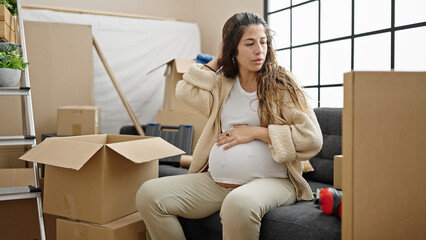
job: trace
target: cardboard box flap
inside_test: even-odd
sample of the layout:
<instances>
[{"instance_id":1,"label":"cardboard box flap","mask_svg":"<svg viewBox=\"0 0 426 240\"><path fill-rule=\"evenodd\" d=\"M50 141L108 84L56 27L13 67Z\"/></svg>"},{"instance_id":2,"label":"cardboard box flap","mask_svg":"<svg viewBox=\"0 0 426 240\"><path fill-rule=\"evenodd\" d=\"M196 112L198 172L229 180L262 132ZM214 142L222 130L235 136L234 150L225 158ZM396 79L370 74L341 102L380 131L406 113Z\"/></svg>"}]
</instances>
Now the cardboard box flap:
<instances>
[{"instance_id":1,"label":"cardboard box flap","mask_svg":"<svg viewBox=\"0 0 426 240\"><path fill-rule=\"evenodd\" d=\"M67 138L62 138L60 139L65 139L71 141L77 141L86 142L90 143L103 144L107 142L108 136L107 134L90 134L92 135L88 135L70 136L65 137Z\"/></svg>"},{"instance_id":2,"label":"cardboard box flap","mask_svg":"<svg viewBox=\"0 0 426 240\"><path fill-rule=\"evenodd\" d=\"M101 144L69 140L57 138L52 139L48 138L19 158L22 160L40 163L64 168L68 168L78 170L104 145Z\"/></svg>"},{"instance_id":3,"label":"cardboard box flap","mask_svg":"<svg viewBox=\"0 0 426 240\"><path fill-rule=\"evenodd\" d=\"M177 59L175 60L176 68L176 72L179 73L185 73L189 68L192 64L197 63L193 60L185 59Z\"/></svg>"},{"instance_id":4,"label":"cardboard box flap","mask_svg":"<svg viewBox=\"0 0 426 240\"><path fill-rule=\"evenodd\" d=\"M107 146L121 155L135 163L140 163L147 162L153 160L178 155L186 153L159 137L154 137L152 138L144 139L126 142L121 142L117 143L107 144Z\"/></svg>"}]
</instances>

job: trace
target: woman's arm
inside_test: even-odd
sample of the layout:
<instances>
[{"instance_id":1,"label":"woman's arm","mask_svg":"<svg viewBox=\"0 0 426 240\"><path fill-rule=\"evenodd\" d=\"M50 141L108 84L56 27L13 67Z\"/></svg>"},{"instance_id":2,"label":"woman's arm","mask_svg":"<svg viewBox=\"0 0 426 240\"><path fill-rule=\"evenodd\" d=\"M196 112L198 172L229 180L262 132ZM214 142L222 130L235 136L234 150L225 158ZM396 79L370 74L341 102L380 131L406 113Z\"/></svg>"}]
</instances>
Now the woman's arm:
<instances>
[{"instance_id":1,"label":"woman's arm","mask_svg":"<svg viewBox=\"0 0 426 240\"><path fill-rule=\"evenodd\" d=\"M313 157L321 150L322 144L322 133L316 118L315 114L311 108L308 113L297 110L294 111L291 118L291 124L287 125L269 125L268 130L271 141L270 147L274 160L278 162L288 162L296 160L306 160Z\"/></svg>"},{"instance_id":2,"label":"woman's arm","mask_svg":"<svg viewBox=\"0 0 426 240\"><path fill-rule=\"evenodd\" d=\"M212 91L214 87L218 82L218 75L210 70L204 70L205 67L200 64L193 64L183 76L183 80L179 81L176 86L176 95L177 99L192 108L206 117L210 114L213 101Z\"/></svg>"}]
</instances>

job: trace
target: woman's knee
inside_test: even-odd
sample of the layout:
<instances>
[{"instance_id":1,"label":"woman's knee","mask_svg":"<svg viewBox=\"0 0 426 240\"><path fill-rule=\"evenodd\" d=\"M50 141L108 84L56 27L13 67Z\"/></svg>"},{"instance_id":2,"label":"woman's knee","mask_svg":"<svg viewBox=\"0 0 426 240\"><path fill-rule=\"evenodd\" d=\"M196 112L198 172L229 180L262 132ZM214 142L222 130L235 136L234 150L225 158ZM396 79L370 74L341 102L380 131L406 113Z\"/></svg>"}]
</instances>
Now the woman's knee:
<instances>
[{"instance_id":1,"label":"woman's knee","mask_svg":"<svg viewBox=\"0 0 426 240\"><path fill-rule=\"evenodd\" d=\"M251 222L260 223L263 215L261 207L259 203L255 199L251 197L251 195L244 192L232 191L225 199L222 206L220 214L222 222L227 221L237 223L235 222L239 222L243 223L248 221Z\"/></svg>"},{"instance_id":2,"label":"woman's knee","mask_svg":"<svg viewBox=\"0 0 426 240\"><path fill-rule=\"evenodd\" d=\"M143 183L138 190L136 194L135 200L136 206L139 212L142 213L146 211L146 209L152 209L152 205L155 204L158 193L158 189L156 179L152 179Z\"/></svg>"}]
</instances>

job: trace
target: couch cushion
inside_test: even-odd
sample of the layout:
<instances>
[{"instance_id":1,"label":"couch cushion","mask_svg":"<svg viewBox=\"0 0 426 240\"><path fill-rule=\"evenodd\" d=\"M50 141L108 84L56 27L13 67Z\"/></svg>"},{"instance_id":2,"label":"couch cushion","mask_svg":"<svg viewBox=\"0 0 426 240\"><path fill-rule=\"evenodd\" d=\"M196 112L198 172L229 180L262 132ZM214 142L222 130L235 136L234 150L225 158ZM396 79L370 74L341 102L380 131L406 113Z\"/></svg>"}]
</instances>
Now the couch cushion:
<instances>
[{"instance_id":1,"label":"couch cushion","mask_svg":"<svg viewBox=\"0 0 426 240\"><path fill-rule=\"evenodd\" d=\"M302 174L304 178L309 181L316 181L332 185L333 184L334 162L333 160L325 158L315 157L311 159L310 160L310 161L315 171Z\"/></svg>"},{"instance_id":2,"label":"couch cushion","mask_svg":"<svg viewBox=\"0 0 426 240\"><path fill-rule=\"evenodd\" d=\"M321 151L313 158L309 160L314 169L314 172L305 173L303 174L304 178L308 180L320 182L333 185L334 157L336 155L341 155L342 151L342 108L315 108L314 111L318 120L323 136L323 145Z\"/></svg>"},{"instance_id":3,"label":"couch cushion","mask_svg":"<svg viewBox=\"0 0 426 240\"><path fill-rule=\"evenodd\" d=\"M319 239L336 240L341 238L341 220L334 216L330 216L323 213L318 206L311 201L301 201L289 206L283 206L270 211L263 217L261 225L260 240L293 239ZM218 240L222 239L222 225L220 219L219 212L205 218L196 220L192 219L179 218L187 239L190 240L202 239L211 240ZM309 181L308 182L313 192L318 188L332 187L333 186L317 182Z\"/></svg>"},{"instance_id":4,"label":"couch cushion","mask_svg":"<svg viewBox=\"0 0 426 240\"><path fill-rule=\"evenodd\" d=\"M188 169L176 167L171 165L165 164L159 164L159 177L171 176L176 175L186 174L188 173Z\"/></svg>"},{"instance_id":5,"label":"couch cushion","mask_svg":"<svg viewBox=\"0 0 426 240\"><path fill-rule=\"evenodd\" d=\"M262 220L260 239L264 240L287 239L305 239L303 240L313 239L318 240L322 239L326 240L341 239L341 220L337 217L324 214L317 205L315 205L310 201L301 201L293 205L277 208L267 213Z\"/></svg>"}]
</instances>

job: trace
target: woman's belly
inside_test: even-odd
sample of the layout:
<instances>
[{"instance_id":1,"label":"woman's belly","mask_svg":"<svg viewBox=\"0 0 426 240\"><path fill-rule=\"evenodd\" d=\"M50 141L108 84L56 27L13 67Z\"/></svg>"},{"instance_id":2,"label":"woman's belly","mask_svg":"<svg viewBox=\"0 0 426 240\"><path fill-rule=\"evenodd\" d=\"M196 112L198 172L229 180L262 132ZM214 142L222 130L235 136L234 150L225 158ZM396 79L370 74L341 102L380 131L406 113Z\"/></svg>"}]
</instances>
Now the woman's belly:
<instances>
[{"instance_id":1,"label":"woman's belly","mask_svg":"<svg viewBox=\"0 0 426 240\"><path fill-rule=\"evenodd\" d=\"M273 160L272 155L267 143L259 140L256 140L249 143L241 144L236 145L226 150L222 150L225 145L220 146L214 145L210 151L209 162L209 170L213 179L217 182L236 184L244 184L255 178L267 177L280 178L287 178L287 169L285 163L277 163Z\"/></svg>"}]
</instances>

